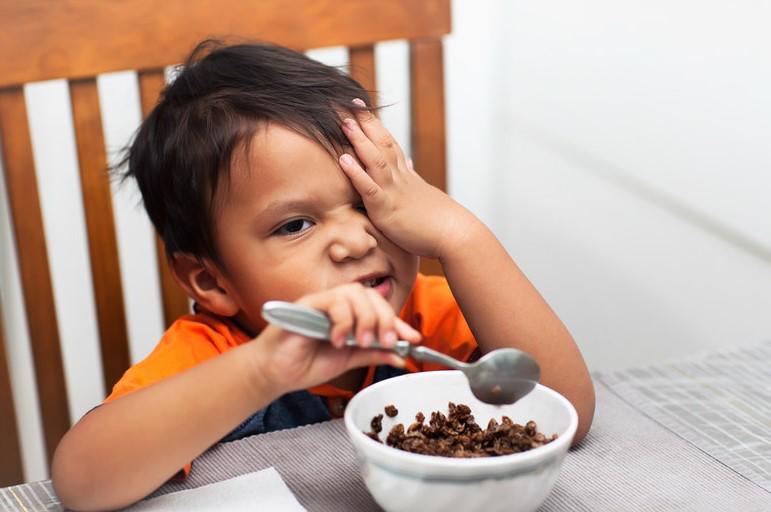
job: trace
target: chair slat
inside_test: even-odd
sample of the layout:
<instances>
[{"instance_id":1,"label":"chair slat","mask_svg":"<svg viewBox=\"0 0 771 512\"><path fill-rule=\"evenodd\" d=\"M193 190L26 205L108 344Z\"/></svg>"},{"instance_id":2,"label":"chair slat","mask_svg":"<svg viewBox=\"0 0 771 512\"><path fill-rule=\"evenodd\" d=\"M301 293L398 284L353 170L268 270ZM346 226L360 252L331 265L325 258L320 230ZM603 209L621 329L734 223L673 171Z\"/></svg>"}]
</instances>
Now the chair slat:
<instances>
[{"instance_id":1,"label":"chair slat","mask_svg":"<svg viewBox=\"0 0 771 512\"><path fill-rule=\"evenodd\" d=\"M411 122L411 139L414 165L416 170L431 184L446 191L446 154L442 42L438 39L410 41L410 72L412 113Z\"/></svg>"},{"instance_id":2,"label":"chair slat","mask_svg":"<svg viewBox=\"0 0 771 512\"><path fill-rule=\"evenodd\" d=\"M59 341L59 335L37 184L36 180L23 89L19 87L0 91L0 139L2 143L6 183L16 244L28 328L34 362L36 380L46 451L49 461L58 442L70 426L68 400Z\"/></svg>"},{"instance_id":3,"label":"chair slat","mask_svg":"<svg viewBox=\"0 0 771 512\"><path fill-rule=\"evenodd\" d=\"M88 234L93 289L98 323L105 390L109 391L130 365L128 341L111 195L100 113L96 79L70 81L70 90L86 223Z\"/></svg>"},{"instance_id":4,"label":"chair slat","mask_svg":"<svg viewBox=\"0 0 771 512\"><path fill-rule=\"evenodd\" d=\"M176 319L190 311L188 298L186 294L173 278L170 270L164 246L160 237L156 235L155 239L156 243L157 264L159 273L164 317L166 327L170 326ZM139 85L143 118L147 117L157 103L161 92L165 85L164 69L142 71L138 73Z\"/></svg>"},{"instance_id":5,"label":"chair slat","mask_svg":"<svg viewBox=\"0 0 771 512\"><path fill-rule=\"evenodd\" d=\"M446 143L444 101L443 58L442 40L438 39L422 39L410 41L410 73L412 113L411 120L411 144L415 169L431 184L445 191L447 190L446 173ZM438 261L423 259L421 263L421 271L430 274L442 274L442 268Z\"/></svg>"},{"instance_id":6,"label":"chair slat","mask_svg":"<svg viewBox=\"0 0 771 512\"><path fill-rule=\"evenodd\" d=\"M23 469L14 402L8 368L8 361L5 350L5 341L2 312L0 307L0 454L2 454L2 462L0 466L0 487L21 484L24 480Z\"/></svg>"},{"instance_id":7,"label":"chair slat","mask_svg":"<svg viewBox=\"0 0 771 512\"><path fill-rule=\"evenodd\" d=\"M349 68L351 77L358 81L370 94L370 98L372 105L378 105L376 90L377 89L374 45L367 45L363 46L353 47L348 49L349 55Z\"/></svg>"}]
</instances>

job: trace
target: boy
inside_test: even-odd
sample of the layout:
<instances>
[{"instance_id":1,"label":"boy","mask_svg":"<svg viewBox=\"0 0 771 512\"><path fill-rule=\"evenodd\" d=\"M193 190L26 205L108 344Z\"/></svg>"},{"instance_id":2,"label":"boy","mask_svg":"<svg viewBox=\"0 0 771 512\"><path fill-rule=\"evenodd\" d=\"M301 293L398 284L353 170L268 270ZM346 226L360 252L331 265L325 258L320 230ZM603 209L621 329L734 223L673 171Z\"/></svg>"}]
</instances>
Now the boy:
<instances>
[{"instance_id":1,"label":"boy","mask_svg":"<svg viewBox=\"0 0 771 512\"><path fill-rule=\"evenodd\" d=\"M594 408L593 388L585 364L571 336L485 225L445 194L422 180L367 105L367 93L347 75L290 50L268 45L215 46L200 45L140 129L128 153L128 175L137 180L147 212L164 241L175 278L195 302L195 313L175 321L149 357L127 371L105 402L81 419L60 442L52 465L53 483L63 504L75 509L100 509L124 506L144 497L216 442L341 416L346 399L366 385L401 372L438 368L403 360L393 354L366 348L377 338L387 345L399 338L425 344L465 360L497 348L511 346L529 352L541 365L543 383L568 397L579 413L578 442L588 431ZM274 299L294 301L325 311L332 323L332 345L267 326L260 315L262 303ZM419 256L439 258L447 279L417 274ZM354 333L359 347L343 348L346 334Z\"/></svg>"}]
</instances>

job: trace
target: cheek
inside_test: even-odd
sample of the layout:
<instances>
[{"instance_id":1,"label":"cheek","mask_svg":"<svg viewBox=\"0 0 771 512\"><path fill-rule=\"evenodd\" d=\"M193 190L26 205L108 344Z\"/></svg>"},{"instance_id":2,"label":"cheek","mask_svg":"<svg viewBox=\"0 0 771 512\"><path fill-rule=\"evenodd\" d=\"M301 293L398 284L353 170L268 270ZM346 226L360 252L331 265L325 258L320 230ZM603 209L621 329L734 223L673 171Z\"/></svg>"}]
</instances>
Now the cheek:
<instances>
[{"instance_id":1,"label":"cheek","mask_svg":"<svg viewBox=\"0 0 771 512\"><path fill-rule=\"evenodd\" d=\"M411 291L415 281L419 266L419 258L410 254L405 253L398 261L396 269L396 275L398 284L392 299L391 305L397 313L402 309Z\"/></svg>"},{"instance_id":2,"label":"cheek","mask_svg":"<svg viewBox=\"0 0 771 512\"><path fill-rule=\"evenodd\" d=\"M292 302L307 294L316 290L316 286L312 281L312 277L309 279L298 278L305 275L305 273L290 273L280 272L277 274L271 274L269 279L263 283L262 290L262 294L265 300L282 300Z\"/></svg>"},{"instance_id":3,"label":"cheek","mask_svg":"<svg viewBox=\"0 0 771 512\"><path fill-rule=\"evenodd\" d=\"M405 276L409 277L410 276L414 277L417 274L419 266L419 257L407 252L402 251L402 253L400 256L400 265Z\"/></svg>"},{"instance_id":4,"label":"cheek","mask_svg":"<svg viewBox=\"0 0 771 512\"><path fill-rule=\"evenodd\" d=\"M396 264L395 272L398 284L398 290L394 297L398 303L393 304L394 308L398 311L403 305L413 286L419 267L419 257L404 252L398 259L391 260Z\"/></svg>"},{"instance_id":5,"label":"cheek","mask_svg":"<svg viewBox=\"0 0 771 512\"><path fill-rule=\"evenodd\" d=\"M379 239L378 241L381 248L386 254L388 258L394 266L396 275L405 285L407 281L412 281L417 273L419 265L419 257L404 250L386 239Z\"/></svg>"}]
</instances>

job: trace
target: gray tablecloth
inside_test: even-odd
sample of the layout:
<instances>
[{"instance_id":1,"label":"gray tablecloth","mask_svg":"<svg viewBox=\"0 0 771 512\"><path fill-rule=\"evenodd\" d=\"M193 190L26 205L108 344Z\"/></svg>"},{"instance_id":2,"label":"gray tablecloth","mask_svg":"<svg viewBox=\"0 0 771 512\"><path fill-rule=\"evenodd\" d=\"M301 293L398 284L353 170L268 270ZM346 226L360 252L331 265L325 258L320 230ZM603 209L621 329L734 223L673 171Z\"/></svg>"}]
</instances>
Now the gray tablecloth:
<instances>
[{"instance_id":1,"label":"gray tablecloth","mask_svg":"<svg viewBox=\"0 0 771 512\"><path fill-rule=\"evenodd\" d=\"M545 511L725 511L771 511L771 395L771 342L753 347L692 358L684 362L605 374L596 374L597 410L592 430L583 443L569 452L554 490L541 509ZM216 446L197 459L187 481L166 484L153 495L158 495L195 487L274 466L303 506L313 511L379 510L359 477L354 453L341 420L258 436ZM42 482L0 489L0 510L61 510L48 482Z\"/></svg>"}]
</instances>

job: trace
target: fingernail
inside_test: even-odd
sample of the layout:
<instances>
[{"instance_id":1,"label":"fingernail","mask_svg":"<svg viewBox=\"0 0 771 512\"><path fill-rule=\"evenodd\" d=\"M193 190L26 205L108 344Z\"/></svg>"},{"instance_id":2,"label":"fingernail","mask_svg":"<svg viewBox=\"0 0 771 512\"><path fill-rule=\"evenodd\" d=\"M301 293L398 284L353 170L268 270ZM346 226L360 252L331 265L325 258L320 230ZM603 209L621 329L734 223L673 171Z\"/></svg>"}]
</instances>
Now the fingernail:
<instances>
[{"instance_id":1,"label":"fingernail","mask_svg":"<svg viewBox=\"0 0 771 512\"><path fill-rule=\"evenodd\" d=\"M361 339L363 345L366 346L370 346L374 340L374 336L372 332L368 330L363 333Z\"/></svg>"},{"instance_id":2,"label":"fingernail","mask_svg":"<svg viewBox=\"0 0 771 512\"><path fill-rule=\"evenodd\" d=\"M343 154L340 158L341 162L346 165L353 165L354 161L352 157L351 156L347 154Z\"/></svg>"},{"instance_id":3,"label":"fingernail","mask_svg":"<svg viewBox=\"0 0 771 512\"><path fill-rule=\"evenodd\" d=\"M353 103L361 107L366 107L366 105L364 101L359 98L356 98L352 100L352 104Z\"/></svg>"},{"instance_id":4,"label":"fingernail","mask_svg":"<svg viewBox=\"0 0 771 512\"><path fill-rule=\"evenodd\" d=\"M354 120L350 118L346 118L343 122L344 126L350 130L354 131L357 127L357 123Z\"/></svg>"},{"instance_id":5,"label":"fingernail","mask_svg":"<svg viewBox=\"0 0 771 512\"><path fill-rule=\"evenodd\" d=\"M404 358L398 356L394 356L393 362L392 366L399 368L403 368L406 366L406 362Z\"/></svg>"},{"instance_id":6,"label":"fingernail","mask_svg":"<svg viewBox=\"0 0 771 512\"><path fill-rule=\"evenodd\" d=\"M391 345L395 344L397 340L397 336L395 332L389 330L384 334L383 341L388 344Z\"/></svg>"}]
</instances>

